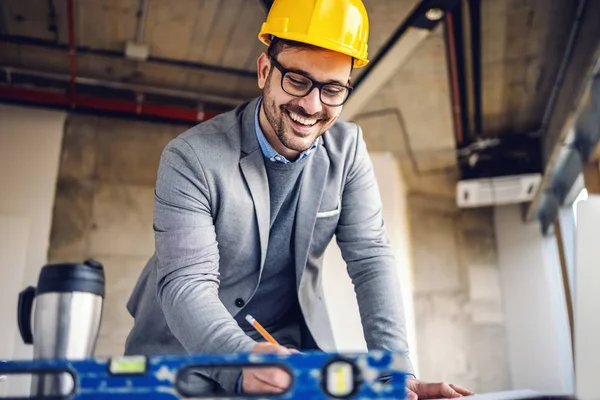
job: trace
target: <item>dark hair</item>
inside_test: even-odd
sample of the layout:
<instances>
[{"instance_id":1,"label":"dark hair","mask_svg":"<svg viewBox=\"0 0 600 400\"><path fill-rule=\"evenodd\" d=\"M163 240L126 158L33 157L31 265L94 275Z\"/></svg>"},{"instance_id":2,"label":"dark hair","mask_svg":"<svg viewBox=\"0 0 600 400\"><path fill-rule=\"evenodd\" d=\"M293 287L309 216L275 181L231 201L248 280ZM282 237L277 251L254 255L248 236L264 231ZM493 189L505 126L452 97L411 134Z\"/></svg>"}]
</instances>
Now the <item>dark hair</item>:
<instances>
[{"instance_id":1,"label":"dark hair","mask_svg":"<svg viewBox=\"0 0 600 400\"><path fill-rule=\"evenodd\" d=\"M267 54L275 58L284 50L289 48L296 49L306 49L315 50L320 48L310 44L291 40L281 39L277 37L273 36L271 42L268 48Z\"/></svg>"},{"instance_id":2,"label":"dark hair","mask_svg":"<svg viewBox=\"0 0 600 400\"><path fill-rule=\"evenodd\" d=\"M291 40L283 39L273 36L271 36L271 42L267 50L267 54L275 58L284 50L289 48L296 49L308 49L313 50L320 49L320 47L305 43ZM354 67L354 59L352 56L351 61L351 72Z\"/></svg>"}]
</instances>

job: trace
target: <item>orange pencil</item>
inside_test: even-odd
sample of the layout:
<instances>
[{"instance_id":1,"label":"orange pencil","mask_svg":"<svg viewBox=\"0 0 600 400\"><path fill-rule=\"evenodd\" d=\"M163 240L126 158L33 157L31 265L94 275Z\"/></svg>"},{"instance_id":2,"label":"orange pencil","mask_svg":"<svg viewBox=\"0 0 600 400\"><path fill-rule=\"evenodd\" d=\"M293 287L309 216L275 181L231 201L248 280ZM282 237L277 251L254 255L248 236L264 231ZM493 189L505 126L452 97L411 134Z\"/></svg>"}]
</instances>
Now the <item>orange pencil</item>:
<instances>
[{"instance_id":1,"label":"orange pencil","mask_svg":"<svg viewBox=\"0 0 600 400\"><path fill-rule=\"evenodd\" d=\"M272 344L276 345L280 345L279 344L267 331L264 327L250 315L246 315L245 319L263 336L263 338Z\"/></svg>"}]
</instances>

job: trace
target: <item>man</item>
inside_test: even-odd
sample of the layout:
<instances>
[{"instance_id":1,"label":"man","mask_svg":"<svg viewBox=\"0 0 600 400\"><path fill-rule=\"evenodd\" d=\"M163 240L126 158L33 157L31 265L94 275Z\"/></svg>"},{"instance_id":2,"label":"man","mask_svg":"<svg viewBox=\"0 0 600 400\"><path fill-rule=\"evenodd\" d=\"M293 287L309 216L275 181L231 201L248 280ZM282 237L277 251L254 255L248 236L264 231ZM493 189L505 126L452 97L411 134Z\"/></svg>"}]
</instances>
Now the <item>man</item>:
<instances>
[{"instance_id":1,"label":"man","mask_svg":"<svg viewBox=\"0 0 600 400\"><path fill-rule=\"evenodd\" d=\"M404 370L412 374L405 333L405 326L392 252L383 228L380 197L360 127L336 120L352 90L349 83L352 68L367 64L368 19L361 0L298 1L276 0L258 37L270 47L257 60L258 80L263 96L193 128L171 142L163 152L156 185L154 226L157 251L145 268L127 306L136 322L126 344L126 354L273 352L287 354L291 351L317 349L334 352L335 347L321 286L323 252L335 234L356 291L366 341L370 349L386 349L405 355ZM216 369L199 371L190 383L207 392L280 392L288 387L291 377L281 369ZM453 385L422 383L413 378L408 384L410 397L456 397L471 393ZM261 337L244 319L248 313L260 321L282 346L261 342Z\"/></svg>"}]
</instances>

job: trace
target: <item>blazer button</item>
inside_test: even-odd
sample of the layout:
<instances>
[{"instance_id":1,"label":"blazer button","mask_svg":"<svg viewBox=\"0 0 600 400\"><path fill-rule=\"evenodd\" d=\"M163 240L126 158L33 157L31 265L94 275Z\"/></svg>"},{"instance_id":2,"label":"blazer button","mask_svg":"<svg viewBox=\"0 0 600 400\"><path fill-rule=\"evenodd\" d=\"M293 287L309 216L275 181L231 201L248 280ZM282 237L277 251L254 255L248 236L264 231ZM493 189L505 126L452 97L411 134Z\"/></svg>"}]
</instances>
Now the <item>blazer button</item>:
<instances>
[{"instance_id":1,"label":"blazer button","mask_svg":"<svg viewBox=\"0 0 600 400\"><path fill-rule=\"evenodd\" d=\"M243 299L239 298L235 300L235 305L241 308L242 307L246 304L245 303Z\"/></svg>"}]
</instances>

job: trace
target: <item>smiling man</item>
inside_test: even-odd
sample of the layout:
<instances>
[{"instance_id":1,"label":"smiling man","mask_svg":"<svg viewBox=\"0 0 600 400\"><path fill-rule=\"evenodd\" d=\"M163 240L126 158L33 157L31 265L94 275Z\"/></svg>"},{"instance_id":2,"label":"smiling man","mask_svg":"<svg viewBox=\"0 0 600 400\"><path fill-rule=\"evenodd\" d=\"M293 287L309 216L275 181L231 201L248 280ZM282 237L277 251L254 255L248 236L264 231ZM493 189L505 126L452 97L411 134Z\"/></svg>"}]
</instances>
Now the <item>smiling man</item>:
<instances>
[{"instance_id":1,"label":"smiling man","mask_svg":"<svg viewBox=\"0 0 600 400\"><path fill-rule=\"evenodd\" d=\"M258 37L269 47L257 60L258 84L264 95L229 112L196 126L172 141L163 152L156 184L154 225L156 252L145 267L127 306L136 321L126 343L126 354L146 354L268 352L286 353L299 350L336 350L321 283L324 251L335 235L356 292L366 343L370 349L392 350L404 356L404 371L411 374L402 304L392 251L383 226L380 195L360 127L337 119L351 93L350 76L353 69L367 64L368 18L361 0L275 0ZM239 369L199 369L186 383L202 393L280 392L288 386L291 378L282 369ZM454 385L408 380L409 398L457 397L471 393ZM280 346L265 343L245 318L250 313L280 342Z\"/></svg>"},{"instance_id":2,"label":"smiling man","mask_svg":"<svg viewBox=\"0 0 600 400\"><path fill-rule=\"evenodd\" d=\"M264 90L264 101L260 109L260 125L264 134L275 150L287 159L295 160L300 152L307 150L316 144L316 140L334 124L352 89L348 84L353 61L349 56L337 52L327 51L311 45L274 38L271 42L267 53L263 53L258 59L259 87ZM290 96L298 99L290 101Z\"/></svg>"}]
</instances>

